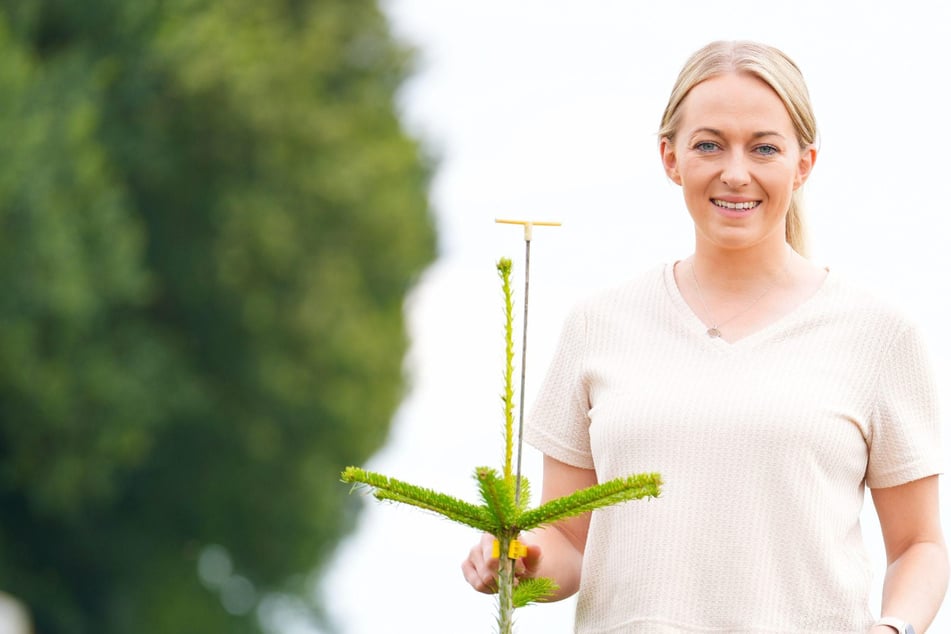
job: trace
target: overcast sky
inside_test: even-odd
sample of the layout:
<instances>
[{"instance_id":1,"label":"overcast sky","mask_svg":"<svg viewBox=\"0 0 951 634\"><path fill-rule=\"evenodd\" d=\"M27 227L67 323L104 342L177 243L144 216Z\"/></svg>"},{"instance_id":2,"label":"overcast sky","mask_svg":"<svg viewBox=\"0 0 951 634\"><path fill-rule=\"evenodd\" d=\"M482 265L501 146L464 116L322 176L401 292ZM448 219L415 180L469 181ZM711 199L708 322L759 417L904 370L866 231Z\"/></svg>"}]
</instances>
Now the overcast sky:
<instances>
[{"instance_id":1,"label":"overcast sky","mask_svg":"<svg viewBox=\"0 0 951 634\"><path fill-rule=\"evenodd\" d=\"M494 265L500 255L515 259L516 290L522 282L524 249L520 229L494 224L496 216L563 221L562 228L537 228L532 247L527 406L544 372L563 319L572 303L593 290L627 279L658 263L688 256L694 235L679 190L662 173L654 134L676 74L689 54L713 39L754 39L778 46L798 61L810 87L822 137L818 163L806 188L807 213L813 236L814 259L901 305L925 328L947 412L951 411L951 310L948 299L951 156L948 144L947 66L951 58L951 10L946 2L741 1L391 0L384 5L400 38L420 49L420 68L400 96L405 123L440 159L430 195L440 234L440 258L423 277L406 307L413 341L406 367L412 386L396 418L388 446L364 467L476 501L472 472L477 465L501 465L501 303ZM494 631L494 599L469 590L458 566L478 535L471 529L414 509L368 501L358 532L345 543L321 587L344 634L403 632L483 634ZM570 602L519 609L520 633L570 634L574 605ZM880 580L884 557L873 512L864 513L865 534ZM524 474L540 486L540 456L526 447ZM930 631L951 632L951 609L945 608Z\"/></svg>"}]
</instances>

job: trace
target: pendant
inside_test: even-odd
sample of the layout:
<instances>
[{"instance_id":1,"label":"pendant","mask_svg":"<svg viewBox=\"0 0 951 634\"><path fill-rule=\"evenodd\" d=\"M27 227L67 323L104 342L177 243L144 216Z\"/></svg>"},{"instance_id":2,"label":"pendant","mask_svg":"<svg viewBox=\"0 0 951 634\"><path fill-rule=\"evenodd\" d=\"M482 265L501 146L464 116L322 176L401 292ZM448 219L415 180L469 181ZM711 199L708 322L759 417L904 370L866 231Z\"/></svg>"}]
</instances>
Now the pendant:
<instances>
[{"instance_id":1,"label":"pendant","mask_svg":"<svg viewBox=\"0 0 951 634\"><path fill-rule=\"evenodd\" d=\"M708 336L712 338L717 338L721 337L721 333L717 327L715 326L711 326L707 331Z\"/></svg>"}]
</instances>

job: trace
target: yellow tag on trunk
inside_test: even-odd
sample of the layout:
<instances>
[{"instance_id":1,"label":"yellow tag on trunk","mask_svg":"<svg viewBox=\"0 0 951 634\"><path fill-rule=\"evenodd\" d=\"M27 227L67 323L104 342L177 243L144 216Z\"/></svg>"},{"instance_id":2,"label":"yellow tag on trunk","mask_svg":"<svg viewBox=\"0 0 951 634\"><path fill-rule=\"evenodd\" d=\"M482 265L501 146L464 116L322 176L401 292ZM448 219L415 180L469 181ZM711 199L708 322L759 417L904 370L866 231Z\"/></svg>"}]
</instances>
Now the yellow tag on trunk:
<instances>
[{"instance_id":1,"label":"yellow tag on trunk","mask_svg":"<svg viewBox=\"0 0 951 634\"><path fill-rule=\"evenodd\" d=\"M525 556L528 554L528 550L526 546L517 540L514 539L510 541L508 552L508 558L515 560ZM500 555L500 544L498 540L494 540L493 544L492 557L497 559Z\"/></svg>"},{"instance_id":2,"label":"yellow tag on trunk","mask_svg":"<svg viewBox=\"0 0 951 634\"><path fill-rule=\"evenodd\" d=\"M528 551L527 547L517 540L513 539L510 543L508 557L513 560L518 559L527 555Z\"/></svg>"}]
</instances>

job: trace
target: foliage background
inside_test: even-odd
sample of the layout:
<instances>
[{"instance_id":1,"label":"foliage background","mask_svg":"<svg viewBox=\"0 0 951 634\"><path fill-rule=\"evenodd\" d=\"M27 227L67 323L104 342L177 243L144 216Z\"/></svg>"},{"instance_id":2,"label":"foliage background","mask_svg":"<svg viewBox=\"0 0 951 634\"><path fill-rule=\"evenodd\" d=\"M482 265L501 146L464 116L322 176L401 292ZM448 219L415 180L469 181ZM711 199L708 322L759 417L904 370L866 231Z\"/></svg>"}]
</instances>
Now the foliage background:
<instances>
[{"instance_id":1,"label":"foliage background","mask_svg":"<svg viewBox=\"0 0 951 634\"><path fill-rule=\"evenodd\" d=\"M353 527L358 506L337 479L342 465L361 463L384 442L393 411L403 396L404 297L435 252L435 235L425 193L432 163L397 120L393 98L412 67L411 52L394 39L375 1L366 0L176 0L4 1L0 1L0 301L0 587L24 600L43 634L261 631L255 608L275 592L310 596L311 571L320 569L340 537Z\"/></svg>"}]
</instances>

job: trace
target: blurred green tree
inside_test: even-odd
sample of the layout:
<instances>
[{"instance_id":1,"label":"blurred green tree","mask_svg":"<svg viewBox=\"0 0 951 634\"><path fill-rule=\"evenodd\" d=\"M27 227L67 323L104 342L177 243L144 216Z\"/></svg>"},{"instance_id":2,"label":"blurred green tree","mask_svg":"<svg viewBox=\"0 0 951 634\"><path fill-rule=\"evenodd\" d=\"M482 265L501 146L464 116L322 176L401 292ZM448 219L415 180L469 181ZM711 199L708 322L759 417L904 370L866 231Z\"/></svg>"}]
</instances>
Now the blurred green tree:
<instances>
[{"instance_id":1,"label":"blurred green tree","mask_svg":"<svg viewBox=\"0 0 951 634\"><path fill-rule=\"evenodd\" d=\"M341 465L359 463L380 447L404 389L402 361L407 344L402 309L407 291L435 254L434 226L425 196L431 161L398 121L394 96L411 69L411 51L396 41L374 0L96 0L0 0L0 387L0 584L30 606L38 633L57 634L260 632L254 608L271 593L301 594L342 535L352 528L358 508L338 481Z\"/></svg>"}]
</instances>

